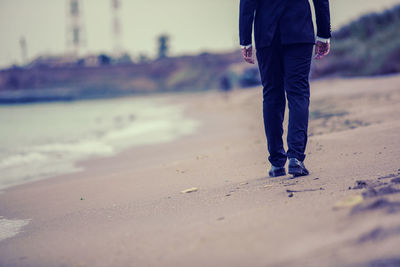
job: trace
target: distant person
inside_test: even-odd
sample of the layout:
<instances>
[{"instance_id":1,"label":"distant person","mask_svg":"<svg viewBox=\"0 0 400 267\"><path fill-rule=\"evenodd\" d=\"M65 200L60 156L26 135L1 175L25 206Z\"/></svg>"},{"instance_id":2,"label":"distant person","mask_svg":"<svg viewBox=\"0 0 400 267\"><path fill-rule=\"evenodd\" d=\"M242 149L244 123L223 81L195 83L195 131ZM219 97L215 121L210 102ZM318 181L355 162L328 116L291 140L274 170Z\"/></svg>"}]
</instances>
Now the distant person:
<instances>
[{"instance_id":1,"label":"distant person","mask_svg":"<svg viewBox=\"0 0 400 267\"><path fill-rule=\"evenodd\" d=\"M330 19L329 0L313 0L316 15L317 33L317 38L315 38L311 10L308 0L240 0L240 21L239 25L240 43L244 60L250 64L254 64L252 49L252 30L254 21L254 32L256 52L263 89L263 114L265 131L267 139L269 155L269 160L272 165L268 175L274 177L286 175L285 165L288 157L289 161L288 172L296 177L310 174L304 164L308 124L310 91L309 82L309 77L313 46L315 46L316 59L321 59L329 53L331 32ZM283 123L287 96L289 111L289 120L287 141L289 150L286 152L283 145Z\"/></svg>"},{"instance_id":2,"label":"distant person","mask_svg":"<svg viewBox=\"0 0 400 267\"><path fill-rule=\"evenodd\" d=\"M220 80L220 90L225 91L223 92L227 92L231 90L232 88L232 84L230 78L227 74L226 74L222 76Z\"/></svg>"}]
</instances>

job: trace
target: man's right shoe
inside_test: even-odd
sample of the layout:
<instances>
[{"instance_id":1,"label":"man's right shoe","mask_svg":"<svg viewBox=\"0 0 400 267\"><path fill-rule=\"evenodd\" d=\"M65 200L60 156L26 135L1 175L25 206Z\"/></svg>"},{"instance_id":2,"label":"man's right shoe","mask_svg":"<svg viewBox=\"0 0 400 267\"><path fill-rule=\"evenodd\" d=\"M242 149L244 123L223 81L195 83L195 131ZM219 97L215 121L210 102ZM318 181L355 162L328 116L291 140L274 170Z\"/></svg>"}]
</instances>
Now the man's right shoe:
<instances>
[{"instance_id":1,"label":"man's right shoe","mask_svg":"<svg viewBox=\"0 0 400 267\"><path fill-rule=\"evenodd\" d=\"M269 176L272 177L285 176L286 174L286 172L285 167L277 167L272 165L270 170L269 171Z\"/></svg>"},{"instance_id":2,"label":"man's right shoe","mask_svg":"<svg viewBox=\"0 0 400 267\"><path fill-rule=\"evenodd\" d=\"M301 176L305 176L309 174L309 172L306 168L303 162L302 162L295 158L290 158L289 161L288 169L288 173L293 175L295 177Z\"/></svg>"}]
</instances>

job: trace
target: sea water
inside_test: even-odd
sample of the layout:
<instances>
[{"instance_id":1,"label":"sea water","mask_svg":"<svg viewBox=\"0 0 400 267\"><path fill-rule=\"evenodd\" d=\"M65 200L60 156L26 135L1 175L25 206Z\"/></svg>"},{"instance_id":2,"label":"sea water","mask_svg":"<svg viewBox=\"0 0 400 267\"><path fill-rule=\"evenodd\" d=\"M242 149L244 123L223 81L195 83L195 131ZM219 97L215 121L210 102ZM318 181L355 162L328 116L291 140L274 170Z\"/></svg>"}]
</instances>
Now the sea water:
<instances>
[{"instance_id":1,"label":"sea water","mask_svg":"<svg viewBox=\"0 0 400 267\"><path fill-rule=\"evenodd\" d=\"M110 156L132 146L168 142L193 132L198 125L197 121L185 117L183 113L185 106L167 103L161 98L130 98L117 99L46 103L4 106L0 106L0 190L16 185L67 173L82 171L76 164L78 161L94 157Z\"/></svg>"}]
</instances>

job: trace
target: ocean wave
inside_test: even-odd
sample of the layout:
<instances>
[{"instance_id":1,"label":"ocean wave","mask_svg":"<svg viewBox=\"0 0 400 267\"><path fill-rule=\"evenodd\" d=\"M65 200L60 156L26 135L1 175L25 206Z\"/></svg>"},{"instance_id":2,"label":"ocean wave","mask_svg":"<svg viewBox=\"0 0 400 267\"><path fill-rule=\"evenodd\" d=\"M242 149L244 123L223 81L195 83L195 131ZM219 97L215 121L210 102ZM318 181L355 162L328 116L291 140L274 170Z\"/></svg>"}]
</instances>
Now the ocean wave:
<instances>
[{"instance_id":1,"label":"ocean wave","mask_svg":"<svg viewBox=\"0 0 400 267\"><path fill-rule=\"evenodd\" d=\"M111 156L129 147L167 142L171 141L195 131L199 122L183 116L184 106L164 104L160 101L141 101L129 99L113 99L108 101L103 100L65 104L44 104L16 107L14 106L8 110L3 108L0 118L0 124L9 126L0 138L6 138L10 142L0 144L0 189L24 183L72 172L77 172L83 170L75 163L89 158ZM15 116L13 123L9 123L11 116Z\"/></svg>"}]
</instances>

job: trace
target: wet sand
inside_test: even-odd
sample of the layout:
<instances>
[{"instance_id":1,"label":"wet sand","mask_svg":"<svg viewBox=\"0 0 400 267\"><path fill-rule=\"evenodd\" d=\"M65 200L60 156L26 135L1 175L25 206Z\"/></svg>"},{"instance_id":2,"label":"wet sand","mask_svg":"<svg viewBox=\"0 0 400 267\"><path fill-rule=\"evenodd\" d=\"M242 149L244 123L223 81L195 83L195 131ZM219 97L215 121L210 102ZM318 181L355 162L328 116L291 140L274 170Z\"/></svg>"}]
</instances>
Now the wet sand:
<instances>
[{"instance_id":1,"label":"wet sand","mask_svg":"<svg viewBox=\"0 0 400 267\"><path fill-rule=\"evenodd\" d=\"M294 179L290 177L268 178L265 140L262 121L260 88L232 92L228 96L215 92L173 95L166 95L164 100L170 103L186 103L186 116L199 120L200 126L196 133L169 143L136 147L112 157L80 162L85 171L10 188L0 195L0 215L9 220L30 220L19 234L0 242L0 265L13 266L277 266L362 266L400 263L400 137L400 75L370 79L324 80L313 83L309 142L305 164L311 171L310 176ZM196 187L187 194L181 191Z\"/></svg>"}]
</instances>

